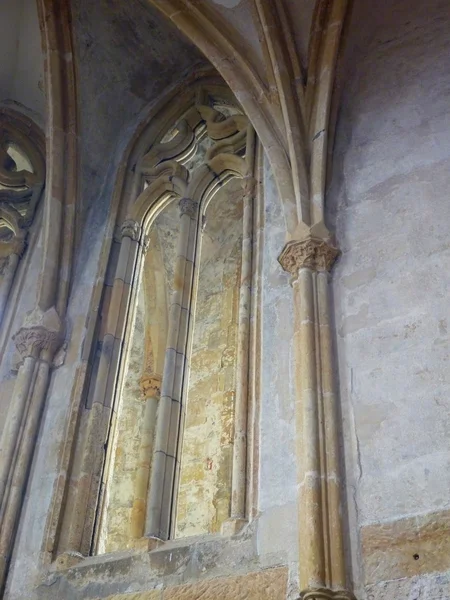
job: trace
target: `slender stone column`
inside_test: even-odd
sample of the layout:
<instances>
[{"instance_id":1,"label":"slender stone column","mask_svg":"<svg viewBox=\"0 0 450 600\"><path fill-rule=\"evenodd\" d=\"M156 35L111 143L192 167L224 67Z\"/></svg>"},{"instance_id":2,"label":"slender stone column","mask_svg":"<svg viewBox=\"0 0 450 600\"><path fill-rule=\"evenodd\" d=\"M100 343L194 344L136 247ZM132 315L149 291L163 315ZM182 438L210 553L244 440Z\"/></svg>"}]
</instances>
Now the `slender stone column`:
<instances>
[{"instance_id":1,"label":"slender stone column","mask_svg":"<svg viewBox=\"0 0 450 600\"><path fill-rule=\"evenodd\" d=\"M1 494L0 527L0 591L4 585L6 574L12 551L26 484L35 446L48 385L50 369L54 353L61 340L61 323L56 312L53 308L41 315L38 310L28 318L28 323L13 337L23 361L18 374L11 401L5 427L0 444L0 476Z\"/></svg>"},{"instance_id":2,"label":"slender stone column","mask_svg":"<svg viewBox=\"0 0 450 600\"><path fill-rule=\"evenodd\" d=\"M337 396L335 388L328 283L328 274L338 254L338 250L325 240L307 236L305 240L288 242L279 259L284 269L292 274L294 295L297 390L298 398L296 404L297 446L299 470L300 599L305 600L349 600L355 598L346 583L345 559L341 515L341 484L338 441L339 427L337 416Z\"/></svg>"},{"instance_id":3,"label":"slender stone column","mask_svg":"<svg viewBox=\"0 0 450 600\"><path fill-rule=\"evenodd\" d=\"M243 214L243 230L238 327L235 412L232 476L230 518L222 524L222 530L223 534L234 534L247 523L246 506L247 476L247 427L249 368L249 349L251 298L252 268L253 197L255 182L253 176L249 176L244 183Z\"/></svg>"},{"instance_id":4,"label":"slender stone column","mask_svg":"<svg viewBox=\"0 0 450 600\"><path fill-rule=\"evenodd\" d=\"M20 366L14 388L13 397L15 401L10 403L7 414L5 423L0 442L0 506L2 506L8 478L12 464L14 453L18 439L19 432L24 414L36 362L36 356L29 356L24 358L23 364Z\"/></svg>"},{"instance_id":5,"label":"slender stone column","mask_svg":"<svg viewBox=\"0 0 450 600\"><path fill-rule=\"evenodd\" d=\"M182 396L183 382L186 371L186 351L193 284L195 251L198 225L198 202L184 197L180 202L180 226L172 296L168 320L168 335L162 381L161 396L159 404L147 512L146 536L164 540L169 538L177 457L178 436L182 414Z\"/></svg>"},{"instance_id":6,"label":"slender stone column","mask_svg":"<svg viewBox=\"0 0 450 600\"><path fill-rule=\"evenodd\" d=\"M147 375L142 377L141 382L141 389L145 404L136 477L135 490L131 518L131 537L135 539L143 538L145 531L145 520L149 481L150 477L153 447L156 425L156 418L161 389L161 376L157 375Z\"/></svg>"},{"instance_id":7,"label":"slender stone column","mask_svg":"<svg viewBox=\"0 0 450 600\"><path fill-rule=\"evenodd\" d=\"M3 263L3 269L0 261L0 274L1 276L0 285L0 325L1 325L8 300L18 265L25 248L25 241L24 237L17 237L11 242L10 254L0 259Z\"/></svg>"}]
</instances>

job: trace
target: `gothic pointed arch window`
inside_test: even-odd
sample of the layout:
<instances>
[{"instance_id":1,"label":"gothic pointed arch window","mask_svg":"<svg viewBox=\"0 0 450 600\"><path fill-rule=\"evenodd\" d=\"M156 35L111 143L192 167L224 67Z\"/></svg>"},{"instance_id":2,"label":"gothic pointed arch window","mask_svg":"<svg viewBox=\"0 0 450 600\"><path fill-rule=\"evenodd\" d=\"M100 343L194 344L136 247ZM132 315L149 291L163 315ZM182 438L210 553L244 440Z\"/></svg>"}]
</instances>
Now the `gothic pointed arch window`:
<instances>
[{"instance_id":1,"label":"gothic pointed arch window","mask_svg":"<svg viewBox=\"0 0 450 600\"><path fill-rule=\"evenodd\" d=\"M146 137L138 142L123 190L124 203L119 211L117 232L112 249L85 412L81 415L80 430L57 551L75 550L83 554L111 552L148 544L150 539L163 540L214 533L234 534L251 518L251 457L248 452L249 376L254 189L255 133L249 122L224 86L195 86L183 101L168 106L163 119L153 122Z\"/></svg>"}]
</instances>

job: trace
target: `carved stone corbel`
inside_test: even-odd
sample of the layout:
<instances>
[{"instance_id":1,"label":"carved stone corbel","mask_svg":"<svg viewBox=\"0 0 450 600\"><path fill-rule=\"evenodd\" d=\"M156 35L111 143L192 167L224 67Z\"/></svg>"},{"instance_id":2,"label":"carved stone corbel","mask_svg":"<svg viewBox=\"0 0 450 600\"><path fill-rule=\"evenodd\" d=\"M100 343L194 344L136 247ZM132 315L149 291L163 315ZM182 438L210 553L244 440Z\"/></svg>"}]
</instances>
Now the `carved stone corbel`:
<instances>
[{"instance_id":1,"label":"carved stone corbel","mask_svg":"<svg viewBox=\"0 0 450 600\"><path fill-rule=\"evenodd\" d=\"M22 328L12 337L15 343L18 351L22 358L31 357L37 358L43 349L53 354L57 347L60 339L59 332L50 331L42 326L34 326L36 327Z\"/></svg>"},{"instance_id":2,"label":"carved stone corbel","mask_svg":"<svg viewBox=\"0 0 450 600\"><path fill-rule=\"evenodd\" d=\"M14 236L10 242L8 242L9 249L11 254L17 255L19 259L22 258L27 246L27 238L28 236L26 231L21 231L21 234Z\"/></svg>"},{"instance_id":3,"label":"carved stone corbel","mask_svg":"<svg viewBox=\"0 0 450 600\"><path fill-rule=\"evenodd\" d=\"M145 399L150 397L159 398L160 396L162 379L160 375L154 374L149 375L145 375L141 378L140 383L140 387L142 395Z\"/></svg>"}]
</instances>

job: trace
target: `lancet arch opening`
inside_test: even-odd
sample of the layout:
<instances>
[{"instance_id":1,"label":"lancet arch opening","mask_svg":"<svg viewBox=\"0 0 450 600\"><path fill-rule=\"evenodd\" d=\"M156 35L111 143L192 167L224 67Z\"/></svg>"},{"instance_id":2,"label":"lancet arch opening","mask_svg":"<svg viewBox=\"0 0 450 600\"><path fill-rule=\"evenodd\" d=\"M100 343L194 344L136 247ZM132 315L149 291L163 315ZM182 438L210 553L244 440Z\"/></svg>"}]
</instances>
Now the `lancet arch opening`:
<instances>
[{"instance_id":1,"label":"lancet arch opening","mask_svg":"<svg viewBox=\"0 0 450 600\"><path fill-rule=\"evenodd\" d=\"M237 531L248 522L250 513L247 497L247 433L250 303L252 263L251 244L254 194L255 132L231 94L216 85L209 87L199 83L184 107L142 149L124 189L133 192L124 195L118 213L118 230L110 261L111 282L105 289L98 332L97 353L87 395L87 407L105 406L99 413L91 411L80 429L77 454L85 455L86 462L74 465L72 477L88 466L92 483L90 489L69 494L59 545L63 552L73 530L71 520L75 507L85 506L78 547L82 553L112 552L147 544L149 539L164 540L175 537ZM100 431L101 446L89 435L92 430Z\"/></svg>"}]
</instances>

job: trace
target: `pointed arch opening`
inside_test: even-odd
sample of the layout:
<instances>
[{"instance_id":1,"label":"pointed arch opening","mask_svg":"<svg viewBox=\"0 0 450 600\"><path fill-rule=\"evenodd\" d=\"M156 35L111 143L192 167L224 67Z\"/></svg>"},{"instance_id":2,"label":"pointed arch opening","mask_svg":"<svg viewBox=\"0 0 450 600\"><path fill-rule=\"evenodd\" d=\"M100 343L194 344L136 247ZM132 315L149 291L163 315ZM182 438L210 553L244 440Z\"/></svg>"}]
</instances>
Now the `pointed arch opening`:
<instances>
[{"instance_id":1,"label":"pointed arch opening","mask_svg":"<svg viewBox=\"0 0 450 600\"><path fill-rule=\"evenodd\" d=\"M123 187L122 203L118 210L117 232L111 253L108 281L103 297L90 382L86 394L86 411L81 416L71 481L84 477L90 484L69 491L59 539L59 553L73 549L84 554L112 552L176 538L214 533L234 534L253 517L252 491L255 477L249 473L248 436L251 292L256 137L253 129L227 88L222 85L198 82L184 99L166 107L165 127L151 123L135 142L136 160ZM82 518L72 519L82 511Z\"/></svg>"}]
</instances>

